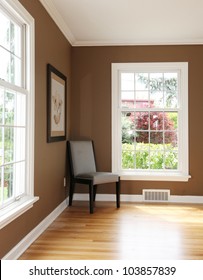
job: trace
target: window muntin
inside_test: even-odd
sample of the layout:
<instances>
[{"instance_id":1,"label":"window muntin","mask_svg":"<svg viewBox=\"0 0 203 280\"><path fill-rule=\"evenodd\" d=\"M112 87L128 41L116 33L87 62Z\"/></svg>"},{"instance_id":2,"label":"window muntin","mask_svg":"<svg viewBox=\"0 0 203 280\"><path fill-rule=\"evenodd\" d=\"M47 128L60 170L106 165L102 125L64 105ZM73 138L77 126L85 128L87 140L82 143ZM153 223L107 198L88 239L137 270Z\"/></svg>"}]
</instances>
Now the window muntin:
<instances>
[{"instance_id":1,"label":"window muntin","mask_svg":"<svg viewBox=\"0 0 203 280\"><path fill-rule=\"evenodd\" d=\"M112 169L121 174L139 174L144 177L146 175L154 176L154 179L160 175L183 175L184 179L188 176L188 127L187 80L187 63L130 63L128 64L116 63L112 65Z\"/></svg>"}]
</instances>

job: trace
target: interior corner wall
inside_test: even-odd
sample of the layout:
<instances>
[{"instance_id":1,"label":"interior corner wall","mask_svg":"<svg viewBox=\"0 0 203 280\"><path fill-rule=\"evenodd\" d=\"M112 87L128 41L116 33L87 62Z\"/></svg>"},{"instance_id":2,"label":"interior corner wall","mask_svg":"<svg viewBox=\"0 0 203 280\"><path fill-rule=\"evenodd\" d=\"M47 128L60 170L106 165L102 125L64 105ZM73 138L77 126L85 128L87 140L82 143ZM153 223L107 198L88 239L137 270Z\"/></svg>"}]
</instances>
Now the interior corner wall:
<instances>
[{"instance_id":1,"label":"interior corner wall","mask_svg":"<svg viewBox=\"0 0 203 280\"><path fill-rule=\"evenodd\" d=\"M31 1L23 0L19 0L22 4L35 19L35 145L34 182L35 196L39 196L39 201L35 203L31 209L0 230L0 258L6 255L9 251L59 205L64 201L66 193L63 183L65 173L66 141L51 143L47 143L47 84L46 71L47 63L50 63L67 77L67 138L69 137L70 131L70 94L71 87L70 83L71 67L71 46L67 40L38 0Z\"/></svg>"},{"instance_id":2,"label":"interior corner wall","mask_svg":"<svg viewBox=\"0 0 203 280\"><path fill-rule=\"evenodd\" d=\"M109 46L97 47L74 47L72 51L72 76L71 127L71 137L74 139L83 139L88 138L93 139L95 146L98 168L101 170L111 171L111 63L132 62L189 62L189 171L192 178L187 182L170 182L138 181L121 181L121 192L124 194L141 194L143 188L170 189L172 195L188 195L203 196L203 173L201 169L203 165L203 149L201 143L203 136L203 132L201 129L201 121L203 118L203 85L202 80L203 58L203 45L174 45L172 46ZM107 186L98 190L102 193L114 193L113 186ZM84 187L79 186L78 192L84 192Z\"/></svg>"}]
</instances>

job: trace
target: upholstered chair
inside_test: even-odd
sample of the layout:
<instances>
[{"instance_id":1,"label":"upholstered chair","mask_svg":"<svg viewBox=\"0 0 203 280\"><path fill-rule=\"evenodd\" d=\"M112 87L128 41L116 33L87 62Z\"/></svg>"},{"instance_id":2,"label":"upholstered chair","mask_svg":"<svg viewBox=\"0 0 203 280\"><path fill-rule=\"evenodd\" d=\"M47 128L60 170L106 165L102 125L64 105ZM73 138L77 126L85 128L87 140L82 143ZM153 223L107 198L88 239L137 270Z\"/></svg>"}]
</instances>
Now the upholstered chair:
<instances>
[{"instance_id":1,"label":"upholstered chair","mask_svg":"<svg viewBox=\"0 0 203 280\"><path fill-rule=\"evenodd\" d=\"M86 141L67 141L67 152L69 161L70 173L70 178L69 201L69 206L73 205L72 204L74 191L76 183L89 185L89 205L90 213L94 213L94 203L96 196L97 186L102 185L108 183L115 183L116 187L116 205L118 209L120 206L120 178L118 174L114 174L110 172L98 172L96 168L95 156L94 151L93 142L90 140Z\"/></svg>"}]
</instances>

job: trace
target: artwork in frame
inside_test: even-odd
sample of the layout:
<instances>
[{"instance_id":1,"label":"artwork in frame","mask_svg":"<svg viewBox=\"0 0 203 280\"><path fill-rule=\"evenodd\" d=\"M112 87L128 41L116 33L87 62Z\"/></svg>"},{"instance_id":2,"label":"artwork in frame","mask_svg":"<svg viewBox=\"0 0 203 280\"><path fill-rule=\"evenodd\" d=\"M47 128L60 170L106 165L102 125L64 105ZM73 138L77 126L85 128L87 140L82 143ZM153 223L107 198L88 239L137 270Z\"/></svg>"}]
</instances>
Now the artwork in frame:
<instances>
[{"instance_id":1,"label":"artwork in frame","mask_svg":"<svg viewBox=\"0 0 203 280\"><path fill-rule=\"evenodd\" d=\"M47 65L47 142L49 143L51 142L62 141L66 140L66 99L67 81L66 77L54 67L52 65L48 64Z\"/></svg>"}]
</instances>

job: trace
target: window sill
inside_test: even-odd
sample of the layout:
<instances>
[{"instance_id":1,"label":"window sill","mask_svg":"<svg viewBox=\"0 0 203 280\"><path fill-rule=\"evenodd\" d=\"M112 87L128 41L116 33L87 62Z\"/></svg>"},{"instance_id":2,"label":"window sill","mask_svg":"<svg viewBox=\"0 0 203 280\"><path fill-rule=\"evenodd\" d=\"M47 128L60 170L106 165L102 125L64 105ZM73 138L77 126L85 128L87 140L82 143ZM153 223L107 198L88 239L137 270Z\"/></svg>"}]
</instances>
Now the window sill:
<instances>
[{"instance_id":1,"label":"window sill","mask_svg":"<svg viewBox=\"0 0 203 280\"><path fill-rule=\"evenodd\" d=\"M1 229L18 217L24 213L33 206L34 203L39 200L39 197L30 197L26 196L28 197L24 197L19 201L17 201L10 206L5 208L5 209L0 210L0 229Z\"/></svg>"},{"instance_id":2,"label":"window sill","mask_svg":"<svg viewBox=\"0 0 203 280\"><path fill-rule=\"evenodd\" d=\"M167 172L167 175L166 173L152 172L137 172L123 171L119 173L121 181L122 180L126 180L126 181L130 180L143 181L176 181L187 182L191 176L189 175L177 172Z\"/></svg>"}]
</instances>

